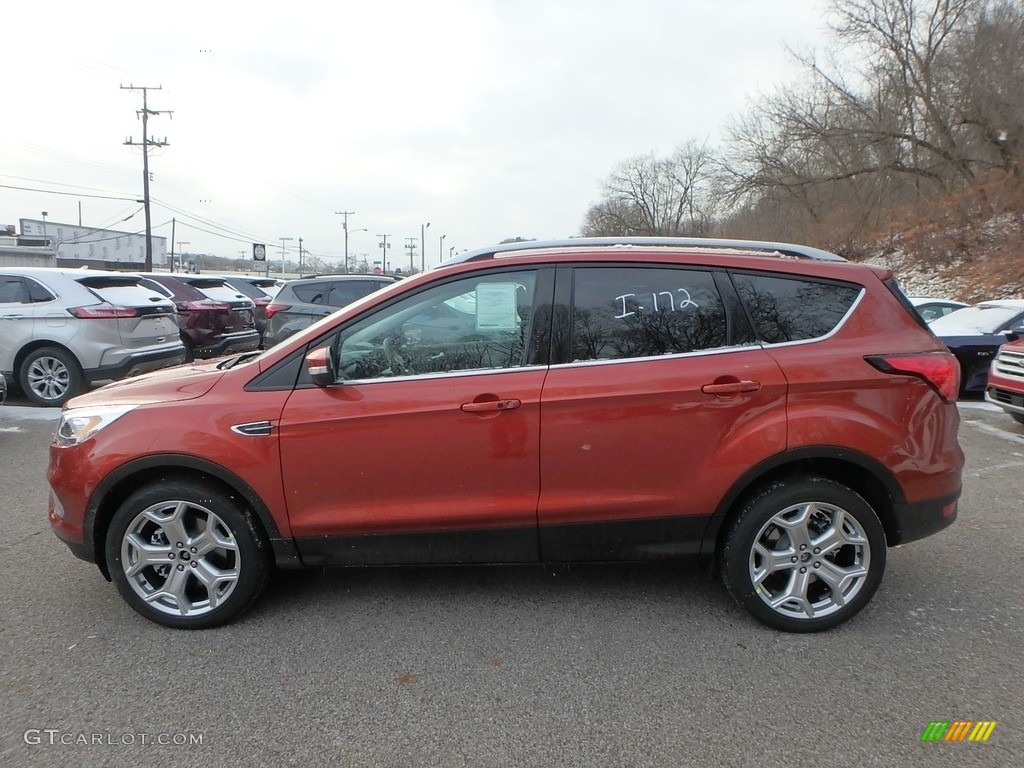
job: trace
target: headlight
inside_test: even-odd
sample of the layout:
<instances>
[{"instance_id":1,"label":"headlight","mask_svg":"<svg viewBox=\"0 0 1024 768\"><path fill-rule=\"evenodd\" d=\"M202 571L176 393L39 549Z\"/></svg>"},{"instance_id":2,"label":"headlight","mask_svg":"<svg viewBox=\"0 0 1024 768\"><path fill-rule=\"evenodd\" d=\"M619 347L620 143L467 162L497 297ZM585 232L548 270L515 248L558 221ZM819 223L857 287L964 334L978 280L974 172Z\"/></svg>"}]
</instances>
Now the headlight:
<instances>
[{"instance_id":1,"label":"headlight","mask_svg":"<svg viewBox=\"0 0 1024 768\"><path fill-rule=\"evenodd\" d=\"M136 405L122 405L120 406L104 406L76 408L63 412L56 431L55 440L58 445L67 446L79 444L109 425L122 416L137 407Z\"/></svg>"}]
</instances>

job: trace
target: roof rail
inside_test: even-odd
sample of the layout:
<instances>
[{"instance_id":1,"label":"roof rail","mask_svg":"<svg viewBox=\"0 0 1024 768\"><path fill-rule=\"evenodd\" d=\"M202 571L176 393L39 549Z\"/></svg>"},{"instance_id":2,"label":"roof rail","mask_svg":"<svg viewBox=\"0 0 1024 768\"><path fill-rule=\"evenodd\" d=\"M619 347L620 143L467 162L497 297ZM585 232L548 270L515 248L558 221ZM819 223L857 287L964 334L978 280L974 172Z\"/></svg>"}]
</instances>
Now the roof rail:
<instances>
[{"instance_id":1,"label":"roof rail","mask_svg":"<svg viewBox=\"0 0 1024 768\"><path fill-rule=\"evenodd\" d=\"M847 261L842 257L827 251L803 245L763 241L677 237L593 237L543 241L522 241L492 246L462 253L437 265L435 269L463 263L491 258L503 253L553 248L583 248L597 246L641 246L688 247L754 250L794 257L836 262Z\"/></svg>"}]
</instances>

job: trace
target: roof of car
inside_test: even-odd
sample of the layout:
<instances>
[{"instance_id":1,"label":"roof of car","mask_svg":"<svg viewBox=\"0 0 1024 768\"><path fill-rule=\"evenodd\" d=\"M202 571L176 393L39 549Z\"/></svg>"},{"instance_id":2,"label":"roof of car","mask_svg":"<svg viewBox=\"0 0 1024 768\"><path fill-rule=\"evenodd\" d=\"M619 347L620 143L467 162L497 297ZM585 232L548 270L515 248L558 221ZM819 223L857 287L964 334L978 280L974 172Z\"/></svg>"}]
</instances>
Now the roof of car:
<instances>
[{"instance_id":1,"label":"roof of car","mask_svg":"<svg viewBox=\"0 0 1024 768\"><path fill-rule=\"evenodd\" d=\"M391 275L356 274L350 273L323 273L319 274L309 275L288 282L295 282L298 280L312 280L324 278L339 279L339 278L355 280L389 280L393 281L397 278Z\"/></svg>"},{"instance_id":2,"label":"roof of car","mask_svg":"<svg viewBox=\"0 0 1024 768\"><path fill-rule=\"evenodd\" d=\"M747 255L757 254L835 262L845 262L844 258L833 253L808 246L786 243L745 240L675 237L639 237L623 238L599 237L544 241L524 241L496 245L465 252L441 263L434 268L443 268L472 261L523 254L527 251L550 250L563 253L568 249L620 248L625 249L638 247L649 248L653 247L698 250L715 250L740 253Z\"/></svg>"},{"instance_id":3,"label":"roof of car","mask_svg":"<svg viewBox=\"0 0 1024 768\"><path fill-rule=\"evenodd\" d=\"M970 306L969 304L961 301L935 297L908 297L908 300L915 306L917 306L928 303L939 303L964 307Z\"/></svg>"}]
</instances>

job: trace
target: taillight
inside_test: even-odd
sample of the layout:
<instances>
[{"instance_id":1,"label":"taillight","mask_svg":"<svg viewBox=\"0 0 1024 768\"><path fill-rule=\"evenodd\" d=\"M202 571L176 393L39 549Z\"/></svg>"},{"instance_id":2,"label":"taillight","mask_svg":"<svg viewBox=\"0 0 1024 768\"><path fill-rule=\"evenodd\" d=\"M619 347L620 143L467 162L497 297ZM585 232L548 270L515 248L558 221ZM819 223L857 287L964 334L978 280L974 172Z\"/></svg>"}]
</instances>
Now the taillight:
<instances>
[{"instance_id":1,"label":"taillight","mask_svg":"<svg viewBox=\"0 0 1024 768\"><path fill-rule=\"evenodd\" d=\"M91 306L85 306L68 308L68 312L75 317L81 319L104 319L138 317L140 312L134 308L122 307L110 305L95 305Z\"/></svg>"},{"instance_id":2,"label":"taillight","mask_svg":"<svg viewBox=\"0 0 1024 768\"><path fill-rule=\"evenodd\" d=\"M231 305L224 303L219 303L212 300L200 300L196 301L190 301L182 302L177 305L180 310L191 311L215 311L213 310L227 311L231 309Z\"/></svg>"},{"instance_id":3,"label":"taillight","mask_svg":"<svg viewBox=\"0 0 1024 768\"><path fill-rule=\"evenodd\" d=\"M881 372L897 375L909 375L918 377L931 386L946 403L954 403L959 395L960 379L960 369L958 361L952 354L944 352L931 353L869 356L864 359Z\"/></svg>"},{"instance_id":4,"label":"taillight","mask_svg":"<svg viewBox=\"0 0 1024 768\"><path fill-rule=\"evenodd\" d=\"M271 299L269 298L257 298L253 299L255 306L260 307L266 307L271 303Z\"/></svg>"},{"instance_id":5,"label":"taillight","mask_svg":"<svg viewBox=\"0 0 1024 768\"><path fill-rule=\"evenodd\" d=\"M266 317L268 320L276 314L281 311L289 309L289 305L284 305L273 303L271 303L266 306Z\"/></svg>"}]
</instances>

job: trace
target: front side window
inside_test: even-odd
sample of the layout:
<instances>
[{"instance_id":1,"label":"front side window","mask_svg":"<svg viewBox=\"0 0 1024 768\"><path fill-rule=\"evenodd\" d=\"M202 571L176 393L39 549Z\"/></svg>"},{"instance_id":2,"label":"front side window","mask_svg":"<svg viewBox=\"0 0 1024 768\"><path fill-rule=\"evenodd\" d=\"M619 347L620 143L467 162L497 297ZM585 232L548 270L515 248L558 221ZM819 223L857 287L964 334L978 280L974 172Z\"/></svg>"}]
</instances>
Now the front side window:
<instances>
[{"instance_id":1,"label":"front side window","mask_svg":"<svg viewBox=\"0 0 1024 768\"><path fill-rule=\"evenodd\" d=\"M720 347L727 345L726 313L723 302L710 272L690 269L650 267L589 267L576 269L574 276L571 360L578 361L650 357L684 353Z\"/></svg>"},{"instance_id":2,"label":"front side window","mask_svg":"<svg viewBox=\"0 0 1024 768\"><path fill-rule=\"evenodd\" d=\"M339 381L371 379L465 371L513 368L528 364L536 280L536 271L517 271L465 278L431 288L399 301L346 328L339 336L333 352Z\"/></svg>"},{"instance_id":3,"label":"front side window","mask_svg":"<svg viewBox=\"0 0 1024 768\"><path fill-rule=\"evenodd\" d=\"M860 294L860 289L855 286L796 278L737 273L732 276L739 295L749 315L760 340L769 343L781 343L819 338L828 334L836 328Z\"/></svg>"}]
</instances>

